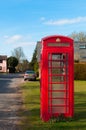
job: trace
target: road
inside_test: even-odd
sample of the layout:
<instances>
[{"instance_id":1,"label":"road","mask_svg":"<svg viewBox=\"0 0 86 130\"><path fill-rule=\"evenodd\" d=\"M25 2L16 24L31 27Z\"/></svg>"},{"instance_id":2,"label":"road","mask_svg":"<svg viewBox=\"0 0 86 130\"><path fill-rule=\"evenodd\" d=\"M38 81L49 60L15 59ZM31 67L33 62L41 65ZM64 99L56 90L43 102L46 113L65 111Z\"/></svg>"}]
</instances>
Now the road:
<instances>
[{"instance_id":1,"label":"road","mask_svg":"<svg viewBox=\"0 0 86 130\"><path fill-rule=\"evenodd\" d=\"M17 112L19 108L21 105L21 93L19 91L19 86L23 81L23 76L22 78L21 74L6 74L4 75L0 74L0 130L21 130L18 127L18 121L20 120L18 116L17 117Z\"/></svg>"}]
</instances>

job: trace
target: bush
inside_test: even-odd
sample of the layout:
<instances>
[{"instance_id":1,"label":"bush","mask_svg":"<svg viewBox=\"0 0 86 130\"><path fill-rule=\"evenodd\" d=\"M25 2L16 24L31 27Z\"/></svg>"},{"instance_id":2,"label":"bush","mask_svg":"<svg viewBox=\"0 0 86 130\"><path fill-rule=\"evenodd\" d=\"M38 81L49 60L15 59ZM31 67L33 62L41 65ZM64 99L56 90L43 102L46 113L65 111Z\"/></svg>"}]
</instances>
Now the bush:
<instances>
[{"instance_id":1,"label":"bush","mask_svg":"<svg viewBox=\"0 0 86 130\"><path fill-rule=\"evenodd\" d=\"M15 67L9 67L9 73L15 73L16 70Z\"/></svg>"},{"instance_id":2,"label":"bush","mask_svg":"<svg viewBox=\"0 0 86 130\"><path fill-rule=\"evenodd\" d=\"M77 80L86 80L86 63L75 63L74 66L74 79Z\"/></svg>"}]
</instances>

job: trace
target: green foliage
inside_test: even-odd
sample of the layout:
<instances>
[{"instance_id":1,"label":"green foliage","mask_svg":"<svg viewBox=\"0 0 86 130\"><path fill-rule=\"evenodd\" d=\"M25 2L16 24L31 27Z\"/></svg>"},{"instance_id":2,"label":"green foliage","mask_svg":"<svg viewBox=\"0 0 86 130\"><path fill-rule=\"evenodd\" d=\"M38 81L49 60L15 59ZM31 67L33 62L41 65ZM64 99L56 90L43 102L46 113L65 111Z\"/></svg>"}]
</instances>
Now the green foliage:
<instances>
[{"instance_id":1,"label":"green foliage","mask_svg":"<svg viewBox=\"0 0 86 130\"><path fill-rule=\"evenodd\" d=\"M34 70L37 74L38 76L38 69L39 65L38 67L37 56L37 45L36 47L33 54L32 59L29 65L30 69Z\"/></svg>"},{"instance_id":2,"label":"green foliage","mask_svg":"<svg viewBox=\"0 0 86 130\"><path fill-rule=\"evenodd\" d=\"M8 68L10 73L14 73L15 72L15 68L18 64L18 61L16 57L11 56L11 58L10 56L7 60L7 68Z\"/></svg>"},{"instance_id":3,"label":"green foliage","mask_svg":"<svg viewBox=\"0 0 86 130\"><path fill-rule=\"evenodd\" d=\"M74 79L77 80L86 80L86 63L75 63L74 66Z\"/></svg>"},{"instance_id":4,"label":"green foliage","mask_svg":"<svg viewBox=\"0 0 86 130\"><path fill-rule=\"evenodd\" d=\"M23 60L22 63L22 70L23 72L29 69L29 64L28 60Z\"/></svg>"},{"instance_id":5,"label":"green foliage","mask_svg":"<svg viewBox=\"0 0 86 130\"><path fill-rule=\"evenodd\" d=\"M18 64L16 68L17 72L24 72L29 69L29 64L28 60L22 60L22 62Z\"/></svg>"},{"instance_id":6,"label":"green foliage","mask_svg":"<svg viewBox=\"0 0 86 130\"><path fill-rule=\"evenodd\" d=\"M19 47L15 48L12 52L12 56L13 56L17 58L19 63L18 64L16 68L16 71L19 72L25 72L28 68L29 70L29 63L25 56L24 52L23 51L22 47ZM32 65L31 64L31 66L32 66Z\"/></svg>"},{"instance_id":7,"label":"green foliage","mask_svg":"<svg viewBox=\"0 0 86 130\"><path fill-rule=\"evenodd\" d=\"M9 67L9 73L15 73L16 70L15 67Z\"/></svg>"},{"instance_id":8,"label":"green foliage","mask_svg":"<svg viewBox=\"0 0 86 130\"><path fill-rule=\"evenodd\" d=\"M19 63L24 59L26 59L23 51L22 47L19 47L15 48L12 52L12 56L17 58Z\"/></svg>"},{"instance_id":9,"label":"green foliage","mask_svg":"<svg viewBox=\"0 0 86 130\"><path fill-rule=\"evenodd\" d=\"M11 67L16 67L18 65L18 61L16 57L11 56L11 58L10 56L7 60L7 64L8 68Z\"/></svg>"}]
</instances>

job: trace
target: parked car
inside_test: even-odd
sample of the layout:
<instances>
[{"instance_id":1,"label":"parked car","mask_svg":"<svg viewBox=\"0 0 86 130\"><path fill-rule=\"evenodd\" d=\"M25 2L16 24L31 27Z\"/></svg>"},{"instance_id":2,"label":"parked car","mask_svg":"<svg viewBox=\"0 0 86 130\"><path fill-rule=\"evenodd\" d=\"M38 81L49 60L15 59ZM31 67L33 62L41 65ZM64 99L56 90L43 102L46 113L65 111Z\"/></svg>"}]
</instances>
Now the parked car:
<instances>
[{"instance_id":1,"label":"parked car","mask_svg":"<svg viewBox=\"0 0 86 130\"><path fill-rule=\"evenodd\" d=\"M24 81L27 80L34 80L35 82L36 78L36 74L35 71L31 70L27 70L24 75Z\"/></svg>"}]
</instances>

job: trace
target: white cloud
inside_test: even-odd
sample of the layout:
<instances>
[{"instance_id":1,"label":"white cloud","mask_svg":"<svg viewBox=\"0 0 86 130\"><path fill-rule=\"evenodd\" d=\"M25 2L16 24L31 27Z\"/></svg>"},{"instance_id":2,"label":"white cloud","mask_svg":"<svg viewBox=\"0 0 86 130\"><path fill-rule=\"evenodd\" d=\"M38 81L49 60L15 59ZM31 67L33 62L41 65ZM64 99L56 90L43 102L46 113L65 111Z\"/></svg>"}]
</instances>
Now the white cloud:
<instances>
[{"instance_id":1,"label":"white cloud","mask_svg":"<svg viewBox=\"0 0 86 130\"><path fill-rule=\"evenodd\" d=\"M44 24L49 25L60 25L73 24L77 23L86 22L86 17L76 17L78 18L66 19L54 20L44 21Z\"/></svg>"},{"instance_id":2,"label":"white cloud","mask_svg":"<svg viewBox=\"0 0 86 130\"><path fill-rule=\"evenodd\" d=\"M8 36L6 35L4 36L5 42L11 44L9 43L13 43L17 42L22 39L22 35L18 35Z\"/></svg>"},{"instance_id":3,"label":"white cloud","mask_svg":"<svg viewBox=\"0 0 86 130\"><path fill-rule=\"evenodd\" d=\"M36 43L32 41L32 37L29 35L16 35L18 34L10 36L6 35L2 38L4 38L4 41L3 41L5 45L7 44L11 45L11 46L16 48L17 47L25 47L29 46L27 47L31 46L35 46L36 44Z\"/></svg>"},{"instance_id":4,"label":"white cloud","mask_svg":"<svg viewBox=\"0 0 86 130\"><path fill-rule=\"evenodd\" d=\"M37 44L34 42L30 42L24 41L26 42L23 41L21 42L17 43L19 44L14 44L14 47L26 47L29 46L27 47L32 46Z\"/></svg>"}]
</instances>

